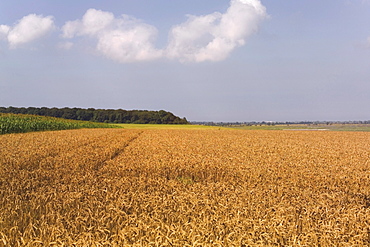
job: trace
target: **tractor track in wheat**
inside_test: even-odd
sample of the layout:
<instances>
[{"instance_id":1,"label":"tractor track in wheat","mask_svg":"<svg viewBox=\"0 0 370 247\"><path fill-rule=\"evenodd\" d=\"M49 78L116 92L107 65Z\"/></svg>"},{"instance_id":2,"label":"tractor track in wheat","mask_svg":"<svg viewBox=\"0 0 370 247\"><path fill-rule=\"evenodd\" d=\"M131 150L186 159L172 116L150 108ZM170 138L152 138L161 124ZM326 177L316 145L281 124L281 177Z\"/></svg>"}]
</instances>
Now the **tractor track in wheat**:
<instances>
[{"instance_id":1,"label":"tractor track in wheat","mask_svg":"<svg viewBox=\"0 0 370 247\"><path fill-rule=\"evenodd\" d=\"M362 132L254 131L232 130L174 130L82 129L62 131L4 135L0 137L0 246L197 246L366 246L370 244L370 205L370 133Z\"/></svg>"}]
</instances>

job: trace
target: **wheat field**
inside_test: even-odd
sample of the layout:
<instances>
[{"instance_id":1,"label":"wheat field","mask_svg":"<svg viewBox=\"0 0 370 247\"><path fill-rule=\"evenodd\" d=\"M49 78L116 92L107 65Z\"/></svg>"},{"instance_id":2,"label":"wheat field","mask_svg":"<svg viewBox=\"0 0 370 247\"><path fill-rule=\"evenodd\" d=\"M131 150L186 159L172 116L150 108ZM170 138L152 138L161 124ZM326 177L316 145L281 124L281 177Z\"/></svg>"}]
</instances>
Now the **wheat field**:
<instances>
[{"instance_id":1,"label":"wheat field","mask_svg":"<svg viewBox=\"0 0 370 247\"><path fill-rule=\"evenodd\" d=\"M0 246L266 246L370 246L370 132L329 132L218 130L174 129L170 130L88 129L20 134L11 134L0 136Z\"/></svg>"}]
</instances>

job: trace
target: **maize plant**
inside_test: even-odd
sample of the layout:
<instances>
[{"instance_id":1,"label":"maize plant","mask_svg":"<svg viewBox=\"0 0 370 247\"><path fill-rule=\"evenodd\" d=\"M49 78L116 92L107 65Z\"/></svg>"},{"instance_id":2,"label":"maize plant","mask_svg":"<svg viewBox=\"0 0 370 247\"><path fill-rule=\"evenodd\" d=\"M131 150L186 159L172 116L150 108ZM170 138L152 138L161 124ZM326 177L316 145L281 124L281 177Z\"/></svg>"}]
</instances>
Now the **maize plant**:
<instances>
[{"instance_id":1,"label":"maize plant","mask_svg":"<svg viewBox=\"0 0 370 247\"><path fill-rule=\"evenodd\" d=\"M12 114L6 114L0 113L0 134L17 133L22 133L35 131L58 130L74 129L87 128L111 128L114 126L112 125L83 121L69 120L58 118L39 116L34 115Z\"/></svg>"}]
</instances>

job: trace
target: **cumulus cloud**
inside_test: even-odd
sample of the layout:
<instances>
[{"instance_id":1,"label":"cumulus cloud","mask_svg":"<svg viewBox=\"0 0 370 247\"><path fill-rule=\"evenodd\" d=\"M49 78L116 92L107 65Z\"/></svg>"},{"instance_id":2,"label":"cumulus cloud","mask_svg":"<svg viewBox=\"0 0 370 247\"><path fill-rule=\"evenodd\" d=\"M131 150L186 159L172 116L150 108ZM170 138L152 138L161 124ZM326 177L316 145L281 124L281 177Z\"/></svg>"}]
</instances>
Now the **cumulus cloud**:
<instances>
[{"instance_id":1,"label":"cumulus cloud","mask_svg":"<svg viewBox=\"0 0 370 247\"><path fill-rule=\"evenodd\" d=\"M72 38L77 35L77 36L88 35L97 35L101 31L113 24L115 18L112 13L94 9L88 9L81 20L71 21L67 22L62 28L64 38Z\"/></svg>"},{"instance_id":2,"label":"cumulus cloud","mask_svg":"<svg viewBox=\"0 0 370 247\"><path fill-rule=\"evenodd\" d=\"M152 41L156 34L156 30L149 26L143 25L139 25L132 29L124 30L117 29L103 34L99 37L97 48L101 53L110 58L117 61L123 62L146 61L151 60L158 58L162 56L162 51L155 49L151 41Z\"/></svg>"},{"instance_id":3,"label":"cumulus cloud","mask_svg":"<svg viewBox=\"0 0 370 247\"><path fill-rule=\"evenodd\" d=\"M15 48L20 45L26 43L31 42L45 35L49 32L54 28L54 22L52 16L43 17L42 15L31 14L24 17L17 22L14 26L0 25L0 39L4 39L8 41L10 48Z\"/></svg>"},{"instance_id":4,"label":"cumulus cloud","mask_svg":"<svg viewBox=\"0 0 370 247\"><path fill-rule=\"evenodd\" d=\"M174 59L178 59L183 62L219 61L224 59L236 48L245 44L247 38L258 30L259 25L267 16L266 10L259 0L231 0L230 5L225 13L221 13L217 12L202 16L197 16L189 15L187 21L179 25L174 26L170 31L169 36L169 42L167 47L161 50L155 48L154 43L157 33L157 29L153 26L144 23L136 18L124 15L117 18L112 13L94 9L89 9L80 20L70 21L65 24L62 28L62 37L70 39L76 37L86 36L96 39L96 50L101 54L111 59L121 62L147 61L163 57Z\"/></svg>"},{"instance_id":5,"label":"cumulus cloud","mask_svg":"<svg viewBox=\"0 0 370 247\"><path fill-rule=\"evenodd\" d=\"M58 48L67 50L72 48L77 39L83 37L93 40L96 52L110 59L124 63L140 61L148 61L161 58L177 59L184 62L222 61L236 48L244 45L248 37L257 31L261 21L267 17L266 9L259 0L231 0L229 8L223 13L217 12L201 16L188 15L187 21L172 27L169 33L169 38L167 46L161 50L154 46L158 32L157 28L131 16L123 15L115 17L113 13L94 9L88 9L81 19L66 22L61 29L61 37L67 39L57 44ZM6 40L12 49L40 38L55 29L53 17L49 16L43 17L42 15L30 14L19 20L12 26L0 25L0 40Z\"/></svg>"},{"instance_id":6,"label":"cumulus cloud","mask_svg":"<svg viewBox=\"0 0 370 247\"><path fill-rule=\"evenodd\" d=\"M193 62L214 61L219 61L224 59L236 48L245 44L247 38L258 30L260 22L267 17L266 9L259 0L231 0L230 5L226 12L222 14L218 12L202 16L189 16L186 22L172 28L169 37L169 44L166 50L167 56L171 58L177 58L183 61Z\"/></svg>"},{"instance_id":7,"label":"cumulus cloud","mask_svg":"<svg viewBox=\"0 0 370 247\"><path fill-rule=\"evenodd\" d=\"M5 39L6 39L10 29L10 27L5 25L0 25L0 40Z\"/></svg>"},{"instance_id":8,"label":"cumulus cloud","mask_svg":"<svg viewBox=\"0 0 370 247\"><path fill-rule=\"evenodd\" d=\"M89 36L97 39L96 51L109 58L123 63L127 62L144 61L152 60L161 57L162 52L154 47L153 42L157 34L157 29L150 25L146 24L135 18L126 15L116 18L112 13L94 9L89 9L82 18L81 20L67 22L62 28L64 38L72 38L76 36Z\"/></svg>"}]
</instances>

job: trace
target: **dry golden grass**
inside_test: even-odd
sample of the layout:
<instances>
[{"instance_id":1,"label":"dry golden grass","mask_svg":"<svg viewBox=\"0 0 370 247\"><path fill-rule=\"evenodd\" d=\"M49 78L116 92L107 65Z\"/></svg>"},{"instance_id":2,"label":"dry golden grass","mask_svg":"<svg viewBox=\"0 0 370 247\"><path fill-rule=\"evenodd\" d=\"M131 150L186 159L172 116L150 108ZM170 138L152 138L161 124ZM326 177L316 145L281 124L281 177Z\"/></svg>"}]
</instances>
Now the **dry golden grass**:
<instances>
[{"instance_id":1,"label":"dry golden grass","mask_svg":"<svg viewBox=\"0 0 370 247\"><path fill-rule=\"evenodd\" d=\"M0 136L0 246L366 246L370 245L370 133L332 132L245 131L227 130L141 130L99 129L20 134Z\"/></svg>"}]
</instances>

